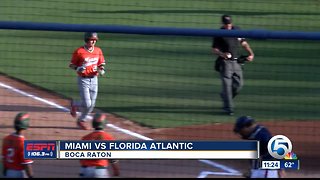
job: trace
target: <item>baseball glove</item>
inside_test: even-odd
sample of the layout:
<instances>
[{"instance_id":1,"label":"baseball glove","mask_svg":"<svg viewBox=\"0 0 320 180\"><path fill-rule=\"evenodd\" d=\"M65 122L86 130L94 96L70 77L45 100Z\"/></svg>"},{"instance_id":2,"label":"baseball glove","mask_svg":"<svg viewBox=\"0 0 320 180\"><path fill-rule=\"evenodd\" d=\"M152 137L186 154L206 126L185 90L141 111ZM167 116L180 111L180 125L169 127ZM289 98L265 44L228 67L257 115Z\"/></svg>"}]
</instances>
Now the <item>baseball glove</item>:
<instances>
[{"instance_id":1,"label":"baseball glove","mask_svg":"<svg viewBox=\"0 0 320 180\"><path fill-rule=\"evenodd\" d=\"M118 163L119 161L120 160L113 159L109 159L109 163L113 164L114 163Z\"/></svg>"},{"instance_id":2,"label":"baseball glove","mask_svg":"<svg viewBox=\"0 0 320 180\"><path fill-rule=\"evenodd\" d=\"M120 170L119 163L118 165L119 160L111 159L109 159L109 163L110 162L113 174L113 176L120 176Z\"/></svg>"},{"instance_id":3,"label":"baseball glove","mask_svg":"<svg viewBox=\"0 0 320 180\"><path fill-rule=\"evenodd\" d=\"M220 72L220 68L223 62L223 59L220 57L219 57L215 60L214 69L218 72Z\"/></svg>"},{"instance_id":4,"label":"baseball glove","mask_svg":"<svg viewBox=\"0 0 320 180\"><path fill-rule=\"evenodd\" d=\"M244 64L247 60L248 62L247 57L249 56L245 55L240 55L242 56L238 57L237 62L240 64Z\"/></svg>"}]
</instances>

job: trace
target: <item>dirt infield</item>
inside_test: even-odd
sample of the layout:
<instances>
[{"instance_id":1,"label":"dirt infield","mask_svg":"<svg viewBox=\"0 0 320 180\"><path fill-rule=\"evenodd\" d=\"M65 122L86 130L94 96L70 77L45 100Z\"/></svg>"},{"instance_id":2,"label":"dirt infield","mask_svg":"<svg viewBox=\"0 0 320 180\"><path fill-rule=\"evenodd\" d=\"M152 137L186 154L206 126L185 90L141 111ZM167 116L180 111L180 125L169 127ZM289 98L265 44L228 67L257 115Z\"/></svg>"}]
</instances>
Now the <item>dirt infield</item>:
<instances>
[{"instance_id":1,"label":"dirt infield","mask_svg":"<svg viewBox=\"0 0 320 180\"><path fill-rule=\"evenodd\" d=\"M12 125L12 120L16 113L22 111L29 111L31 116L30 128L26 133L26 139L45 140L78 140L90 131L80 130L76 127L75 119L72 118L67 111L69 100L60 97L54 94L49 93L4 76L0 76L0 82L16 89L0 86L0 117L1 121L0 134L1 139L6 135L13 132ZM282 121L276 120L261 124L268 126L274 135L279 134L283 134L290 138L293 144L293 151L299 157L301 164L301 169L298 171L291 171L287 173L288 177L320 177L318 171L320 158L318 151L320 148L320 121ZM109 123L121 128L123 128L147 137L158 140L226 140L239 139L236 135L232 133L232 123L211 124L173 128L152 129L139 126L132 122L114 115L108 114ZM200 173L205 171L216 172L220 172L221 170L197 160L122 160L120 163L122 171L121 177L162 177L166 178L173 177L198 177ZM78 177L78 161L72 160L37 160L34 164L34 170L37 177ZM217 160L220 164L241 171L244 169L246 162L242 160ZM139 138L119 131L111 127L107 127L105 131L108 131L118 139L135 139ZM62 106L58 108L40 101L35 97L39 97ZM20 92L26 92L34 96L27 95ZM216 175L208 175L205 177L213 177ZM228 177L240 177L238 176L225 176Z\"/></svg>"}]
</instances>

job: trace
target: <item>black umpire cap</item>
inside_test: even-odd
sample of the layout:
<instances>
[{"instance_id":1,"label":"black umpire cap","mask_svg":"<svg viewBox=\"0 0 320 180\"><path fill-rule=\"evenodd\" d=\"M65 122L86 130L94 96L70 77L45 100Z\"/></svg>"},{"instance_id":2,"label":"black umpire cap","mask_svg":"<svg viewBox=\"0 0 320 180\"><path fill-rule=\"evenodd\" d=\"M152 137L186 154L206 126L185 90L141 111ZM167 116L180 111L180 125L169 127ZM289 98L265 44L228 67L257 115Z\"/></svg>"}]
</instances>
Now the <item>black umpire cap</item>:
<instances>
[{"instance_id":1,"label":"black umpire cap","mask_svg":"<svg viewBox=\"0 0 320 180\"><path fill-rule=\"evenodd\" d=\"M221 18L223 24L231 24L232 22L231 16L229 15L223 15Z\"/></svg>"}]
</instances>

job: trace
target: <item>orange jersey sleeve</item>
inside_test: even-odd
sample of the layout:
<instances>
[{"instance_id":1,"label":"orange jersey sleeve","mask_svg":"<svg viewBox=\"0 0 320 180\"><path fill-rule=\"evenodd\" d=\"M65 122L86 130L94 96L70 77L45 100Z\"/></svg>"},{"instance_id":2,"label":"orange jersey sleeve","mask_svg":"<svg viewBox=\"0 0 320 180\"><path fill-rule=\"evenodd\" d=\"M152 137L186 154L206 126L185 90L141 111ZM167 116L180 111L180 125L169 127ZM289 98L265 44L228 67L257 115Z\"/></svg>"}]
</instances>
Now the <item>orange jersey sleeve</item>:
<instances>
[{"instance_id":1,"label":"orange jersey sleeve","mask_svg":"<svg viewBox=\"0 0 320 180\"><path fill-rule=\"evenodd\" d=\"M106 63L102 50L99 48L100 53L99 51L99 56L98 65L97 63L98 67L102 65L105 65Z\"/></svg>"},{"instance_id":2,"label":"orange jersey sleeve","mask_svg":"<svg viewBox=\"0 0 320 180\"><path fill-rule=\"evenodd\" d=\"M70 64L73 64L77 66L81 66L82 65L80 57L81 58L80 54L79 53L79 52L81 48L81 47L77 49L73 52L72 57Z\"/></svg>"},{"instance_id":3,"label":"orange jersey sleeve","mask_svg":"<svg viewBox=\"0 0 320 180\"><path fill-rule=\"evenodd\" d=\"M107 133L101 130L102 131L95 131L83 137L82 140L115 140L114 137ZM108 166L109 164L108 160L106 159L92 159L88 160L80 160L80 164L83 166Z\"/></svg>"},{"instance_id":4,"label":"orange jersey sleeve","mask_svg":"<svg viewBox=\"0 0 320 180\"><path fill-rule=\"evenodd\" d=\"M24 159L24 142L25 138L23 136L15 135L17 134L13 134L8 136L3 140L2 152L4 163L3 162L4 165L7 169L22 170L25 168L24 165L25 164L33 163L33 161L29 159Z\"/></svg>"},{"instance_id":5,"label":"orange jersey sleeve","mask_svg":"<svg viewBox=\"0 0 320 180\"><path fill-rule=\"evenodd\" d=\"M78 75L81 76L93 76L98 75L98 66L106 64L105 63L105 61L104 56L101 49L98 47L94 47L94 51L90 52L83 47L81 47L74 51L70 64L72 64L76 66L82 66L86 67L86 70L83 72L82 73L78 72Z\"/></svg>"}]
</instances>

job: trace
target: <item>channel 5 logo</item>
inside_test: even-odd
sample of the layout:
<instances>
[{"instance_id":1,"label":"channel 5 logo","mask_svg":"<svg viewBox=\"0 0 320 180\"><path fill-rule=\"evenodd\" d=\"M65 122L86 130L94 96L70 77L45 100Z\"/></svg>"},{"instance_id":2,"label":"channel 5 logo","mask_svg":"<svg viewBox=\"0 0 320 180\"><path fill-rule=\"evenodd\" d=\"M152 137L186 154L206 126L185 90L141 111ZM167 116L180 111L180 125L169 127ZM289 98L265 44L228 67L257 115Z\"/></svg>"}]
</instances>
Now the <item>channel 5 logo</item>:
<instances>
[{"instance_id":1,"label":"channel 5 logo","mask_svg":"<svg viewBox=\"0 0 320 180\"><path fill-rule=\"evenodd\" d=\"M292 151L292 144L291 142L286 136L282 135L276 135L269 140L268 145L268 151L271 156L277 159L283 159L286 155Z\"/></svg>"}]
</instances>

